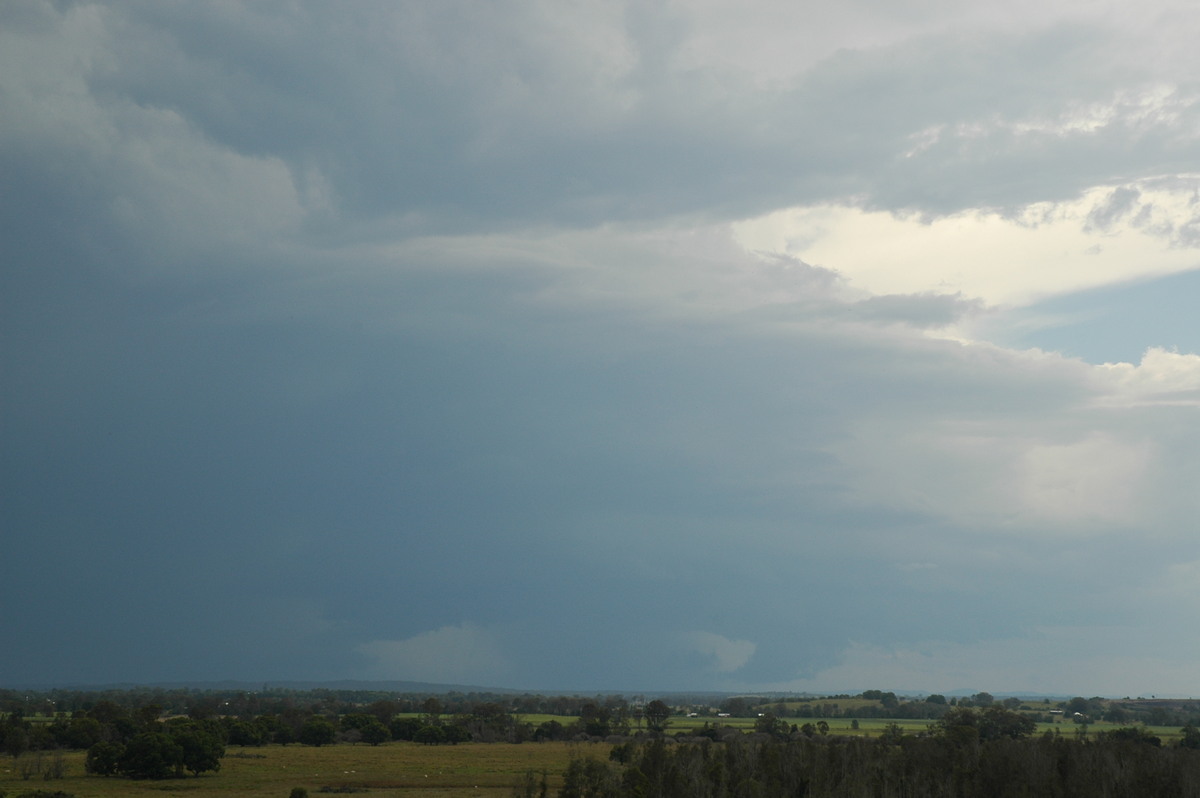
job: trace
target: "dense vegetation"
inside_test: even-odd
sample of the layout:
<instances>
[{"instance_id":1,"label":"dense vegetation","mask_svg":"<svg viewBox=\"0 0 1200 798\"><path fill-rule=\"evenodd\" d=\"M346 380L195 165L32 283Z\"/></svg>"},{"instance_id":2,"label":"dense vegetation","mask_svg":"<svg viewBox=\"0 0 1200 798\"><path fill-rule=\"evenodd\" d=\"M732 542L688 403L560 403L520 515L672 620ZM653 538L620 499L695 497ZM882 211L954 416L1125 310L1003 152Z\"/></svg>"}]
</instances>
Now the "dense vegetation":
<instances>
[{"instance_id":1,"label":"dense vegetation","mask_svg":"<svg viewBox=\"0 0 1200 798\"><path fill-rule=\"evenodd\" d=\"M616 763L582 758L572 761L565 774L560 798L724 798L794 796L841 798L860 796L875 798L1029 798L1095 798L1101 796L1180 798L1200 795L1200 750L1179 745L1167 748L1135 735L1107 735L1088 740L1051 734L1031 738L1004 732L985 738L977 727L948 726L926 737L874 738L802 737L788 740L731 738L722 743L702 742L670 745L663 738L613 749ZM535 796L528 783L518 795Z\"/></svg>"}]
</instances>

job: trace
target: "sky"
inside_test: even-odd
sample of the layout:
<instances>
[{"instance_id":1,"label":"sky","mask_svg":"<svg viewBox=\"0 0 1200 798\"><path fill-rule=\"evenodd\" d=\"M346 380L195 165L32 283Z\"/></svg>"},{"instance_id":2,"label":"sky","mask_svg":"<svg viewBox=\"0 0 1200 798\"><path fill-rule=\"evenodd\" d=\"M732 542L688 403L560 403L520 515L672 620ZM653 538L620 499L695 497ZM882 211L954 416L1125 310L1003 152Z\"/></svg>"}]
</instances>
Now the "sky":
<instances>
[{"instance_id":1,"label":"sky","mask_svg":"<svg viewBox=\"0 0 1200 798\"><path fill-rule=\"evenodd\" d=\"M855 0L840 3L661 0L542 2L12 2L0 3L0 528L1 686L240 680L406 680L549 691L975 691L1099 695L1196 695L1200 651L1200 324L1200 8L1174 2Z\"/></svg>"}]
</instances>

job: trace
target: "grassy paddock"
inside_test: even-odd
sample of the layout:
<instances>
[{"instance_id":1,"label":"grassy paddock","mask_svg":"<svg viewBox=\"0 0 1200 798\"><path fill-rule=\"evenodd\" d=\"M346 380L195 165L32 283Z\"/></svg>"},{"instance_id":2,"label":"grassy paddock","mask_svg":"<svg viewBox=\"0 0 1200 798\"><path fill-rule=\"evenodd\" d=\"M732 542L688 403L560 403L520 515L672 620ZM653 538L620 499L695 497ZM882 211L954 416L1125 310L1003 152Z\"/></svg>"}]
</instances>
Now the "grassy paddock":
<instances>
[{"instance_id":1,"label":"grassy paddock","mask_svg":"<svg viewBox=\"0 0 1200 798\"><path fill-rule=\"evenodd\" d=\"M0 788L12 795L34 790L63 791L81 798L96 798L184 796L191 798L286 798L294 787L305 787L312 798L317 798L322 787L366 787L368 797L411 795L416 789L423 798L510 798L513 785L528 771L547 772L552 791L556 791L572 755L607 759L611 746L600 744L540 743L519 744L470 744L430 746L395 741L375 747L364 745L337 745L314 748L296 745L255 748L229 747L219 773L160 781L141 781L84 775L83 752L66 752L66 778L48 781L20 778L19 761L5 757L0 765Z\"/></svg>"}]
</instances>

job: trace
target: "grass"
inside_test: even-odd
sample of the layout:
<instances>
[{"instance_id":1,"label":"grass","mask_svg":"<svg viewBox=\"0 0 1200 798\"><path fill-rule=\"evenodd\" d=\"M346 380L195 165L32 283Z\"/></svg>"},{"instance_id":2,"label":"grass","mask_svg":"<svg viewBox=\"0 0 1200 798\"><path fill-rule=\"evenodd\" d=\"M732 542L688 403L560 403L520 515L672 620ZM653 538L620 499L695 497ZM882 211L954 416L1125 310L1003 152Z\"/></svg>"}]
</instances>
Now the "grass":
<instances>
[{"instance_id":1,"label":"grass","mask_svg":"<svg viewBox=\"0 0 1200 798\"><path fill-rule=\"evenodd\" d=\"M47 781L21 779L17 763L6 757L0 765L0 790L13 795L40 789L50 791L60 790L80 798L155 797L175 795L191 798L286 798L294 787L305 787L312 798L321 795L321 788L366 788L366 795L377 797L418 794L423 798L509 798L513 787L528 770L547 773L552 792L561 784L561 774L574 755L607 759L610 747L603 744L540 743L519 744L463 744L451 746L429 746L394 741L375 747L363 745L335 745L316 748L295 745L254 748L229 747L219 773L160 781L134 781L85 775L83 767L84 752L66 752L66 778Z\"/></svg>"}]
</instances>

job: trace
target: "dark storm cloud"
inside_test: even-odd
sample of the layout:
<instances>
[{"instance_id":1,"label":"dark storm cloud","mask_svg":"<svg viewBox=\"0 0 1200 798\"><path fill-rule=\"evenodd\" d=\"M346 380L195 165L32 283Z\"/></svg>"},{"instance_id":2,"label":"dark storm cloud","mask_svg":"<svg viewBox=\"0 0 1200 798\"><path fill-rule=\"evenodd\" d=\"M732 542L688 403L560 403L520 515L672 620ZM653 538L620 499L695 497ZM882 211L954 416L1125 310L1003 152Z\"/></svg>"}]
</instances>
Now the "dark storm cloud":
<instances>
[{"instance_id":1,"label":"dark storm cloud","mask_svg":"<svg viewBox=\"0 0 1200 798\"><path fill-rule=\"evenodd\" d=\"M873 207L947 213L974 206L1013 207L1032 200L1068 198L1099 180L1134 171L1163 172L1186 162L1190 138L1178 139L1194 112L1187 103L1156 121L1141 114L1142 90L1160 78L1150 67L1119 63L1096 69L1114 42L1108 31L1075 27L1021 34L932 36L876 49L841 51L784 85L758 86L741 74L712 68L674 70L671 55L687 32L685 22L654 11L593 13L514 6L374 4L290 7L276 4L175 6L121 2L103 7L71 6L51 20L57 31L90 28L93 51L76 78L93 102L98 123L146 128L150 113L217 147L251 159L279 159L307 208L310 231L385 224L390 234L546 222L581 224L690 214L738 218L787 205L852 197ZM57 60L72 58L68 36L42 39ZM1116 110L1090 128L1079 117L1102 105ZM1113 94L1113 72L1132 89Z\"/></svg>"},{"instance_id":2,"label":"dark storm cloud","mask_svg":"<svg viewBox=\"0 0 1200 798\"><path fill-rule=\"evenodd\" d=\"M692 33L685 13L651 5L31 3L0 5L0 374L4 557L0 564L0 605L10 609L0 682L447 676L536 688L678 688L785 683L833 668L854 644L900 647L917 640L967 646L1039 625L1097 625L1116 604L1088 587L1125 572L1136 516L1173 542L1193 516L1179 489L1192 473L1187 426L1149 405L1160 385L1185 396L1192 362L1163 353L1135 370L1099 372L1074 361L926 337L984 309L958 295L855 295L835 273L794 261L768 262L737 250L722 223L807 200L938 213L1069 196L1114 173L1169 169L1186 156L1194 112L1179 92L1149 95L1121 60L1094 65L1115 34L1095 27L927 37L842 50L777 83L721 65L681 66ZM1105 541L1078 575L1068 567L1088 534ZM1158 607L1172 597L1137 595L1134 607ZM1164 566L1157 558L1138 571L1148 583Z\"/></svg>"}]
</instances>

